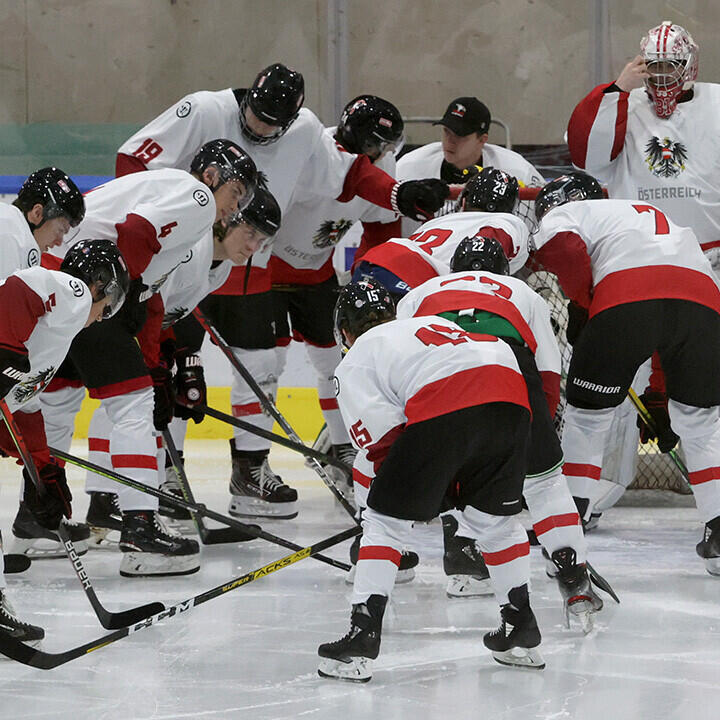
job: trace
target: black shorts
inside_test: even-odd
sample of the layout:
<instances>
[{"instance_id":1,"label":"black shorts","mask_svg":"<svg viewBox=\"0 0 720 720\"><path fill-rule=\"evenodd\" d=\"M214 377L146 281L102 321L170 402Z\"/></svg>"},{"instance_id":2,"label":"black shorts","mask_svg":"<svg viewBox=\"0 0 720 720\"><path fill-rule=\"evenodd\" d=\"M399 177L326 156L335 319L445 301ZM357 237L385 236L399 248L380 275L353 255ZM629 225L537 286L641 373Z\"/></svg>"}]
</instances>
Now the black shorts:
<instances>
[{"instance_id":1,"label":"black shorts","mask_svg":"<svg viewBox=\"0 0 720 720\"><path fill-rule=\"evenodd\" d=\"M414 424L406 428L390 448L371 485L367 501L369 507L391 517L412 520L426 521L436 517L445 506L446 494L453 498L453 505L461 509L468 505L490 514L506 516L520 512L525 470L530 417L526 408L508 403L491 403L464 409Z\"/></svg>"},{"instance_id":2,"label":"black shorts","mask_svg":"<svg viewBox=\"0 0 720 720\"><path fill-rule=\"evenodd\" d=\"M567 401L575 406L588 409L614 407L622 402L639 367L657 350L665 373L668 396L681 403L704 408L720 405L720 315L708 307L689 301L673 299L662 299L628 303L607 309L592 317L584 328L573 350L567 383Z\"/></svg>"},{"instance_id":3,"label":"black shorts","mask_svg":"<svg viewBox=\"0 0 720 720\"><path fill-rule=\"evenodd\" d=\"M276 338L273 321L272 300L272 293L268 291L249 295L210 295L198 305L229 346L247 349L264 349L275 348Z\"/></svg>"},{"instance_id":4,"label":"black shorts","mask_svg":"<svg viewBox=\"0 0 720 720\"><path fill-rule=\"evenodd\" d=\"M298 285L276 286L272 290L273 307L277 339L294 337L321 347L327 347L335 344L333 325L333 315L339 292L339 284L334 274L328 280L316 285Z\"/></svg>"}]
</instances>

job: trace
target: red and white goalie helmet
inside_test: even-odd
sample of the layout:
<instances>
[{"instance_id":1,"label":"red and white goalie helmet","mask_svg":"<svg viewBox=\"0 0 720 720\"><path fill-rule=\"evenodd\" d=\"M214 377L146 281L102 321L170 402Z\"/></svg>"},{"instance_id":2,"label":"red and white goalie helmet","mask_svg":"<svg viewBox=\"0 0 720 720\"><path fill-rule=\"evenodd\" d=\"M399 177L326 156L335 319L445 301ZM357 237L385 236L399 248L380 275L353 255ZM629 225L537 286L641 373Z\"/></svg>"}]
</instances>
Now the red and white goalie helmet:
<instances>
[{"instance_id":1,"label":"red and white goalie helmet","mask_svg":"<svg viewBox=\"0 0 720 720\"><path fill-rule=\"evenodd\" d=\"M651 77L645 81L646 90L654 103L657 116L666 119L674 112L678 99L682 92L691 89L698 73L698 48L689 32L680 26L665 20L661 25L651 29L641 41L640 49Z\"/></svg>"}]
</instances>

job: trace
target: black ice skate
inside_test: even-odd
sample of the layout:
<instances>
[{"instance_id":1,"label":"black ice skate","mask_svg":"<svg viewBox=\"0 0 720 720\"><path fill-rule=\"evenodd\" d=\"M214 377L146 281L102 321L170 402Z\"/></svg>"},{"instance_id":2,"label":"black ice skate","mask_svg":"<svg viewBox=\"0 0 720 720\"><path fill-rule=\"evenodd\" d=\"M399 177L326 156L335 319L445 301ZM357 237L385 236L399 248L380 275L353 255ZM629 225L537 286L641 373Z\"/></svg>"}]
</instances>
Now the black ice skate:
<instances>
[{"instance_id":1,"label":"black ice skate","mask_svg":"<svg viewBox=\"0 0 720 720\"><path fill-rule=\"evenodd\" d=\"M509 593L509 603L501 607L501 624L498 629L485 635L483 640L486 647L491 650L494 659L500 664L535 669L541 669L545 668L545 662L538 650L541 640L541 635L534 615L530 606L527 585L512 588Z\"/></svg>"},{"instance_id":2,"label":"black ice skate","mask_svg":"<svg viewBox=\"0 0 720 720\"><path fill-rule=\"evenodd\" d=\"M318 674L322 677L357 682L368 682L372 676L372 660L377 659L380 648L382 621L388 597L380 595L371 595L365 603L353 605L352 609L350 630L344 637L337 641L320 645L317 652L322 659L318 668Z\"/></svg>"},{"instance_id":3,"label":"black ice skate","mask_svg":"<svg viewBox=\"0 0 720 720\"><path fill-rule=\"evenodd\" d=\"M704 559L707 572L712 575L716 576L720 576L720 515L705 525L703 539L696 545L696 551L699 556Z\"/></svg>"},{"instance_id":4,"label":"black ice skate","mask_svg":"<svg viewBox=\"0 0 720 720\"><path fill-rule=\"evenodd\" d=\"M415 568L419 562L419 558L417 554L411 551L403 551L401 555L401 559L395 579L395 584L401 584L409 582L413 580L415 576ZM349 555L352 566L351 570L345 575L345 582L351 584L354 582L355 568L357 564L360 546L361 535L357 535L351 545Z\"/></svg>"},{"instance_id":5,"label":"black ice skate","mask_svg":"<svg viewBox=\"0 0 720 720\"><path fill-rule=\"evenodd\" d=\"M160 521L157 514L151 511L131 511L123 513L123 523L119 546L124 555L121 563L120 574L125 577L146 576L165 576L186 575L196 572L200 567L198 543L191 539L168 533Z\"/></svg>"},{"instance_id":6,"label":"black ice skate","mask_svg":"<svg viewBox=\"0 0 720 720\"><path fill-rule=\"evenodd\" d=\"M90 501L86 517L86 522L90 530L90 548L94 550L117 550L122 528L122 516L117 497L114 493L96 492L90 492Z\"/></svg>"},{"instance_id":7,"label":"black ice skate","mask_svg":"<svg viewBox=\"0 0 720 720\"><path fill-rule=\"evenodd\" d=\"M158 512L166 521L170 527L181 533L190 535L195 534L196 529L191 515L189 511L176 505L172 505L161 498L159 501L159 507ZM161 483L159 489L163 492L173 495L182 500L184 497L177 474L168 454L166 454L165 467L165 479ZM184 467L184 460L182 451L177 452Z\"/></svg>"},{"instance_id":8,"label":"black ice skate","mask_svg":"<svg viewBox=\"0 0 720 720\"><path fill-rule=\"evenodd\" d=\"M557 571L555 576L563 599L564 620L566 628L570 628L570 620L571 616L579 620L584 633L589 633L593 629L594 615L603 608L603 601L595 592L592 587L587 565L576 563L576 553L574 549L567 547L552 552L551 560Z\"/></svg>"},{"instance_id":9,"label":"black ice skate","mask_svg":"<svg viewBox=\"0 0 720 720\"><path fill-rule=\"evenodd\" d=\"M5 591L0 589L0 634L4 634L8 635L14 639L32 646L38 645L43 638L45 634L42 628L23 622L17 617L13 608L8 599Z\"/></svg>"},{"instance_id":10,"label":"black ice skate","mask_svg":"<svg viewBox=\"0 0 720 720\"><path fill-rule=\"evenodd\" d=\"M66 556L65 548L58 534L41 526L36 520L32 512L25 503L21 501L18 512L13 522L12 531L14 536L13 553L23 554L33 559L57 558ZM85 524L77 523L63 519L62 523L68 531L78 556L86 553L88 549L89 528Z\"/></svg>"},{"instance_id":11,"label":"black ice skate","mask_svg":"<svg viewBox=\"0 0 720 720\"><path fill-rule=\"evenodd\" d=\"M446 590L448 597L474 597L494 594L489 573L481 553L474 540L470 538L456 535L458 528L458 521L453 515L443 515L442 519L444 546L443 565L444 571L448 578L448 582Z\"/></svg>"},{"instance_id":12,"label":"black ice skate","mask_svg":"<svg viewBox=\"0 0 720 720\"><path fill-rule=\"evenodd\" d=\"M262 517L280 519L290 519L297 516L297 491L286 485L282 480L270 467L268 461L268 452L242 452L235 449L233 441L231 439L232 471L230 486L231 499L228 512L234 517Z\"/></svg>"}]
</instances>

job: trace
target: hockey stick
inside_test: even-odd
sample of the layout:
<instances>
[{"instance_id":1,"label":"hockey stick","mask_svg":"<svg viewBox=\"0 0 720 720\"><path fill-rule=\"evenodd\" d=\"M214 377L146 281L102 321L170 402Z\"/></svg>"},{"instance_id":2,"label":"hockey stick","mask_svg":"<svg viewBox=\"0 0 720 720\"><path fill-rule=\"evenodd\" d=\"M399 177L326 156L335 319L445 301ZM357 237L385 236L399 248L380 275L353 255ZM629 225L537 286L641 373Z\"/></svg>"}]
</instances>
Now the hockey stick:
<instances>
[{"instance_id":1,"label":"hockey stick","mask_svg":"<svg viewBox=\"0 0 720 720\"><path fill-rule=\"evenodd\" d=\"M309 458L313 458L319 461L336 467L347 473L352 473L352 467L334 457L316 450L311 447L295 442L275 433L268 431L228 414L205 405L194 405L193 408L198 410L213 418L244 430L263 438L268 439L280 445L300 453Z\"/></svg>"},{"instance_id":2,"label":"hockey stick","mask_svg":"<svg viewBox=\"0 0 720 720\"><path fill-rule=\"evenodd\" d=\"M240 361L232 349L222 338L200 309L198 306L192 311L195 318L227 358L233 367L241 376L248 386L253 390L265 411L277 422L290 439L301 445L302 441L279 411L273 401L260 387L251 374ZM355 520L356 510L352 505L337 488L320 463L315 459L311 459L310 464L347 513Z\"/></svg>"},{"instance_id":3,"label":"hockey stick","mask_svg":"<svg viewBox=\"0 0 720 720\"><path fill-rule=\"evenodd\" d=\"M166 503L214 520L244 533L296 551L302 549L299 545L267 532L257 526L249 525L211 510L201 503L191 503L182 499L175 495L169 494L91 462L50 447L51 454L64 461L93 472L126 486L164 500ZM315 555L314 559L346 571L351 569L350 565L323 555Z\"/></svg>"},{"instance_id":4,"label":"hockey stick","mask_svg":"<svg viewBox=\"0 0 720 720\"><path fill-rule=\"evenodd\" d=\"M20 663L44 670L49 670L105 647L125 637L150 627L158 621L172 618L185 613L204 603L308 557L317 557L317 553L361 533L360 527L355 526L331 537L293 553L185 600L132 625L61 653L49 653L24 644L5 633L0 633L0 653Z\"/></svg>"},{"instance_id":5,"label":"hockey stick","mask_svg":"<svg viewBox=\"0 0 720 720\"><path fill-rule=\"evenodd\" d=\"M633 389L629 387L628 395L641 418L651 432L657 438L657 429L654 420L645 406L639 397ZM678 452L674 448L667 453L671 458L680 472L686 484L688 489L691 489L688 470Z\"/></svg>"},{"instance_id":6,"label":"hockey stick","mask_svg":"<svg viewBox=\"0 0 720 720\"><path fill-rule=\"evenodd\" d=\"M115 613L107 611L100 602L69 535L69 531L61 522L56 531L62 542L68 557L90 603L103 627L107 629L113 629L124 628L165 609L162 603L156 602L141 606L125 611ZM20 431L5 401L0 399L0 410L7 427L30 478L41 496L44 492L44 487L40 479L37 469Z\"/></svg>"},{"instance_id":7,"label":"hockey stick","mask_svg":"<svg viewBox=\"0 0 720 720\"><path fill-rule=\"evenodd\" d=\"M25 572L31 565L31 560L26 555L20 554L8 554L3 556L3 565L5 574L12 574Z\"/></svg>"},{"instance_id":8,"label":"hockey stick","mask_svg":"<svg viewBox=\"0 0 720 720\"><path fill-rule=\"evenodd\" d=\"M256 537L231 527L211 529L206 526L201 516L193 511L191 514L201 540L203 544L208 545L242 542ZM183 464L169 429L164 429L162 433L166 449L173 467L184 498L189 503L196 503L186 475Z\"/></svg>"}]
</instances>

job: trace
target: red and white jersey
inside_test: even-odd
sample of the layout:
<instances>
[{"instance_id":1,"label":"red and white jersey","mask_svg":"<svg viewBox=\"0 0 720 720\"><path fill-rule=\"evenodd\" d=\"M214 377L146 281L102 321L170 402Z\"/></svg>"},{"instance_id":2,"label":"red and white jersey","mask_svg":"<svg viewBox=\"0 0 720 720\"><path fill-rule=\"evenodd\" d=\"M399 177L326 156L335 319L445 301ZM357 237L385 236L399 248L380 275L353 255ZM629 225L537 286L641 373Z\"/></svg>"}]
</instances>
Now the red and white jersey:
<instances>
[{"instance_id":1,"label":"red and white jersey","mask_svg":"<svg viewBox=\"0 0 720 720\"><path fill-rule=\"evenodd\" d=\"M611 307L628 302L667 298L684 299L706 305L720 312L720 292L709 262L703 254L691 229L676 225L659 209L651 205L625 200L598 199L572 202L552 209L543 218L534 239L538 251L534 258L556 275L567 297L590 309L591 316Z\"/></svg>"},{"instance_id":2,"label":"red and white jersey","mask_svg":"<svg viewBox=\"0 0 720 720\"><path fill-rule=\"evenodd\" d=\"M405 283L408 288L413 288L436 276L449 274L450 270L449 265L423 250L421 246L410 239L402 238L393 238L370 249L363 255L361 260L386 269L393 273Z\"/></svg>"},{"instance_id":3,"label":"red and white jersey","mask_svg":"<svg viewBox=\"0 0 720 720\"><path fill-rule=\"evenodd\" d=\"M4 279L17 270L25 269L39 265L40 261L40 250L22 211L13 205L0 202L0 279Z\"/></svg>"},{"instance_id":4,"label":"red and white jersey","mask_svg":"<svg viewBox=\"0 0 720 720\"><path fill-rule=\"evenodd\" d=\"M538 369L559 374L561 369L561 357L551 322L549 309L546 302L521 279L484 271L465 271L432 279L413 289L399 301L397 308L397 319L421 316L436 315L440 313L468 309L482 310L505 318L518 332L534 355Z\"/></svg>"},{"instance_id":5,"label":"red and white jersey","mask_svg":"<svg viewBox=\"0 0 720 720\"><path fill-rule=\"evenodd\" d=\"M274 239L272 253L273 282L286 283L306 281L305 276L312 276L314 271L327 268L328 272L319 281L324 280L332 274L331 257L335 246L355 222L392 222L396 217L394 212L376 205L358 196L347 202L340 202L326 195L320 195L311 187L307 186L304 177L295 189L290 205L283 215L281 227ZM395 159L392 153L388 153L374 165L394 177L395 172ZM326 137L334 143L335 127L325 129Z\"/></svg>"},{"instance_id":6,"label":"red and white jersey","mask_svg":"<svg viewBox=\"0 0 720 720\"><path fill-rule=\"evenodd\" d=\"M90 290L83 282L63 272L50 270L40 267L34 267L15 272L0 282L0 305L4 310L0 315L0 345L22 353L27 353L30 369L6 398L11 411L25 405L46 387L65 358L75 335L83 329L88 320L92 302ZM26 405L23 410L31 412Z\"/></svg>"},{"instance_id":7,"label":"red and white jersey","mask_svg":"<svg viewBox=\"0 0 720 720\"><path fill-rule=\"evenodd\" d=\"M503 171L515 177L528 186L543 186L545 182L541 174L535 167L519 154L506 148L494 144L486 143L483 148L480 164L485 167L493 167ZM412 180L426 178L440 178L442 162L444 158L441 141L425 145L405 154L398 160L396 177L400 181ZM407 236L414 232L421 223L407 218L402 218L403 235ZM440 212L450 212L446 207Z\"/></svg>"},{"instance_id":8,"label":"red and white jersey","mask_svg":"<svg viewBox=\"0 0 720 720\"><path fill-rule=\"evenodd\" d=\"M86 239L108 239L117 244L126 261L132 278L141 278L151 294L159 290L170 275L183 261L192 247L202 238L211 234L215 219L216 207L212 192L207 186L185 171L167 168L151 172L137 173L117 178L95 188L85 196L86 216L79 226L66 235L62 248L63 254L78 241Z\"/></svg>"},{"instance_id":9,"label":"red and white jersey","mask_svg":"<svg viewBox=\"0 0 720 720\"><path fill-rule=\"evenodd\" d=\"M510 346L493 337L467 333L453 323L434 316L393 321L376 326L359 337L336 369L335 381L339 408L354 445L367 453L368 459L376 464L382 461L395 436L406 426L470 407L495 402L506 402L529 408L526 385Z\"/></svg>"},{"instance_id":10,"label":"red and white jersey","mask_svg":"<svg viewBox=\"0 0 720 720\"><path fill-rule=\"evenodd\" d=\"M695 83L692 100L679 103L670 117L661 119L657 115L643 87L629 92L603 92L610 84L599 85L577 105L570 119L568 129L568 143L573 163L599 179L607 188L611 198L625 198L651 204L662 210L674 223L692 228L704 249L720 246L720 183L717 176L720 163L720 84Z\"/></svg>"},{"instance_id":11,"label":"red and white jersey","mask_svg":"<svg viewBox=\"0 0 720 720\"><path fill-rule=\"evenodd\" d=\"M224 284L234 266L230 260L213 262L213 241L211 231L191 249L186 257L162 287L160 291L165 311L163 326L168 327L189 314L206 297Z\"/></svg>"}]
</instances>

